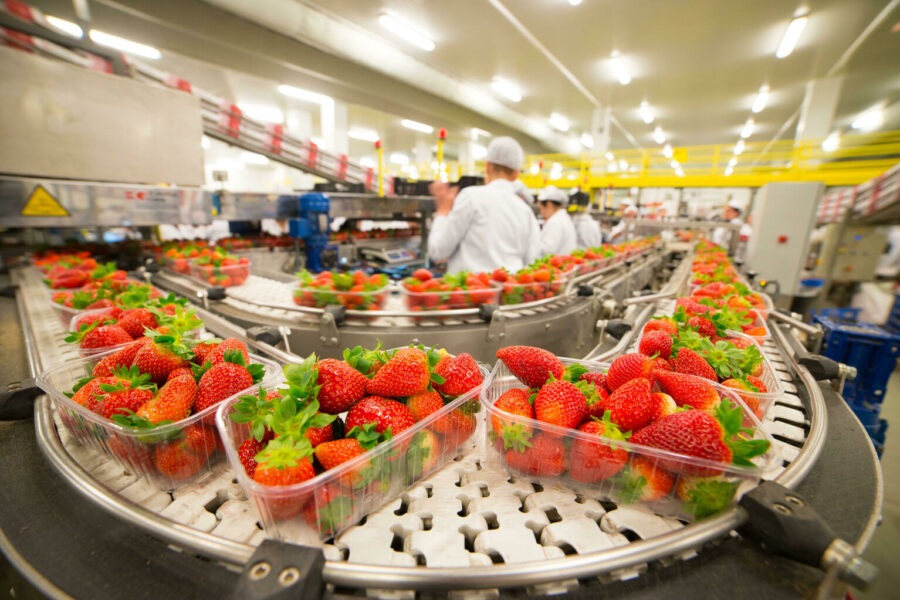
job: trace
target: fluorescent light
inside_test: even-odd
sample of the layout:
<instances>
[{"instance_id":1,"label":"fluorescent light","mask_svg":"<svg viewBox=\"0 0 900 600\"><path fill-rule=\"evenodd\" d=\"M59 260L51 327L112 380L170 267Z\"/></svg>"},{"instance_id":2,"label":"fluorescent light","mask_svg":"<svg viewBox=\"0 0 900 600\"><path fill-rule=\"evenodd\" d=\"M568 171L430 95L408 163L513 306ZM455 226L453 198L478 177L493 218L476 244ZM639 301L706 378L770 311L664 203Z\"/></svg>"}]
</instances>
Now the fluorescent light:
<instances>
[{"instance_id":1,"label":"fluorescent light","mask_svg":"<svg viewBox=\"0 0 900 600\"><path fill-rule=\"evenodd\" d=\"M209 149L211 146L211 142L210 138L204 135L201 139L201 147L204 149Z\"/></svg>"},{"instance_id":2,"label":"fluorescent light","mask_svg":"<svg viewBox=\"0 0 900 600\"><path fill-rule=\"evenodd\" d=\"M663 144L666 140L665 135L663 131L659 125L654 129L653 136L654 141L658 144Z\"/></svg>"},{"instance_id":3,"label":"fluorescent light","mask_svg":"<svg viewBox=\"0 0 900 600\"><path fill-rule=\"evenodd\" d=\"M391 163L401 165L409 165L409 158L406 154L402 153L395 152L390 155L389 160Z\"/></svg>"},{"instance_id":4,"label":"fluorescent light","mask_svg":"<svg viewBox=\"0 0 900 600\"><path fill-rule=\"evenodd\" d=\"M611 161L614 160L614 156L612 152L607 151L605 154L606 159Z\"/></svg>"},{"instance_id":5,"label":"fluorescent light","mask_svg":"<svg viewBox=\"0 0 900 600\"><path fill-rule=\"evenodd\" d=\"M732 166L728 166L725 170L724 172L724 176L730 176L733 172L733 168Z\"/></svg>"},{"instance_id":6,"label":"fluorescent light","mask_svg":"<svg viewBox=\"0 0 900 600\"><path fill-rule=\"evenodd\" d=\"M732 168L736 165L737 161L737 159L736 157L732 157L729 161L727 166L730 168Z\"/></svg>"},{"instance_id":7,"label":"fluorescent light","mask_svg":"<svg viewBox=\"0 0 900 600\"><path fill-rule=\"evenodd\" d=\"M248 151L241 151L240 155L240 159L243 163L247 164L256 165L265 165L269 163L269 159L263 155Z\"/></svg>"},{"instance_id":8,"label":"fluorescent light","mask_svg":"<svg viewBox=\"0 0 900 600\"><path fill-rule=\"evenodd\" d=\"M838 148L840 144L840 132L833 132L822 142L821 147L823 151L828 152L832 152Z\"/></svg>"},{"instance_id":9,"label":"fluorescent light","mask_svg":"<svg viewBox=\"0 0 900 600\"><path fill-rule=\"evenodd\" d=\"M568 0L569 4L572 6L577 6L581 4L582 2L582 0Z\"/></svg>"},{"instance_id":10,"label":"fluorescent light","mask_svg":"<svg viewBox=\"0 0 900 600\"><path fill-rule=\"evenodd\" d=\"M737 143L734 148L734 155L738 156L738 155L742 154L745 148L745 144L743 139L742 139L737 142Z\"/></svg>"},{"instance_id":11,"label":"fluorescent light","mask_svg":"<svg viewBox=\"0 0 900 600\"><path fill-rule=\"evenodd\" d=\"M435 171L437 171L438 170L440 165L439 164L437 161L432 161L430 164L431 169Z\"/></svg>"},{"instance_id":12,"label":"fluorescent light","mask_svg":"<svg viewBox=\"0 0 900 600\"><path fill-rule=\"evenodd\" d=\"M780 59L789 56L794 49L805 27L808 20L808 16L801 16L793 19L790 23L776 51L776 58Z\"/></svg>"},{"instance_id":13,"label":"fluorescent light","mask_svg":"<svg viewBox=\"0 0 900 600\"><path fill-rule=\"evenodd\" d=\"M221 158L211 166L211 170L241 170L245 168L244 162L240 160L231 158Z\"/></svg>"},{"instance_id":14,"label":"fluorescent light","mask_svg":"<svg viewBox=\"0 0 900 600\"><path fill-rule=\"evenodd\" d=\"M615 162L613 162L608 165L608 169L606 169L610 172L615 172L619 169L618 168Z\"/></svg>"},{"instance_id":15,"label":"fluorescent light","mask_svg":"<svg viewBox=\"0 0 900 600\"><path fill-rule=\"evenodd\" d=\"M584 132L580 137L580 141L583 146L589 149L593 147L594 143L593 137L588 133Z\"/></svg>"},{"instance_id":16,"label":"fluorescent light","mask_svg":"<svg viewBox=\"0 0 900 600\"><path fill-rule=\"evenodd\" d=\"M610 59L613 70L620 84L627 85L632 80L626 68L622 57L617 53L613 53Z\"/></svg>"},{"instance_id":17,"label":"fluorescent light","mask_svg":"<svg viewBox=\"0 0 900 600\"><path fill-rule=\"evenodd\" d=\"M533 163L530 169L530 173L533 175L536 175L540 173L540 165L537 163Z\"/></svg>"},{"instance_id":18,"label":"fluorescent light","mask_svg":"<svg viewBox=\"0 0 900 600\"><path fill-rule=\"evenodd\" d=\"M560 131L564 132L569 130L570 126L569 120L563 115L555 112L550 115L549 120L551 126Z\"/></svg>"},{"instance_id":19,"label":"fluorescent light","mask_svg":"<svg viewBox=\"0 0 900 600\"><path fill-rule=\"evenodd\" d=\"M116 36L98 30L92 29L89 34L91 40L98 44L119 50L131 54L154 60L161 58L161 52L155 48Z\"/></svg>"},{"instance_id":20,"label":"fluorescent light","mask_svg":"<svg viewBox=\"0 0 900 600\"><path fill-rule=\"evenodd\" d=\"M433 132L434 128L429 125L407 119L401 120L401 125L407 128L424 133L429 134Z\"/></svg>"},{"instance_id":21,"label":"fluorescent light","mask_svg":"<svg viewBox=\"0 0 900 600\"><path fill-rule=\"evenodd\" d=\"M875 106L860 114L851 124L851 128L866 131L871 131L881 126L883 122L883 116L881 106Z\"/></svg>"},{"instance_id":22,"label":"fluorescent light","mask_svg":"<svg viewBox=\"0 0 900 600\"><path fill-rule=\"evenodd\" d=\"M522 97L521 91L518 85L508 80L499 77L495 77L492 82L491 86L497 93L513 102L517 102L521 101Z\"/></svg>"},{"instance_id":23,"label":"fluorescent light","mask_svg":"<svg viewBox=\"0 0 900 600\"><path fill-rule=\"evenodd\" d=\"M491 133L476 127L471 127L471 136L472 140L476 140L479 136L490 137Z\"/></svg>"},{"instance_id":24,"label":"fluorescent light","mask_svg":"<svg viewBox=\"0 0 900 600\"><path fill-rule=\"evenodd\" d=\"M387 13L384 13L379 16L378 20L381 25L407 42L426 51L433 51L435 47L435 43L422 33L412 26L406 23L395 16Z\"/></svg>"},{"instance_id":25,"label":"fluorescent light","mask_svg":"<svg viewBox=\"0 0 900 600\"><path fill-rule=\"evenodd\" d=\"M562 174L562 165L559 163L553 163L551 169L549 179L558 179Z\"/></svg>"},{"instance_id":26,"label":"fluorescent light","mask_svg":"<svg viewBox=\"0 0 900 600\"><path fill-rule=\"evenodd\" d=\"M642 119L645 123L650 124L655 119L649 105L646 101L642 101L640 105L639 111Z\"/></svg>"},{"instance_id":27,"label":"fluorescent light","mask_svg":"<svg viewBox=\"0 0 900 600\"><path fill-rule=\"evenodd\" d=\"M670 161L670 166L674 169L678 169L680 166L678 162L679 161L672 159L674 160Z\"/></svg>"},{"instance_id":28,"label":"fluorescent light","mask_svg":"<svg viewBox=\"0 0 900 600\"><path fill-rule=\"evenodd\" d=\"M749 118L745 123L741 131L740 136L744 139L748 138L752 135L754 128L755 124L753 119Z\"/></svg>"},{"instance_id":29,"label":"fluorescent light","mask_svg":"<svg viewBox=\"0 0 900 600\"><path fill-rule=\"evenodd\" d=\"M675 170L677 176L680 177L684 177L685 175L683 170L680 167Z\"/></svg>"},{"instance_id":30,"label":"fluorescent light","mask_svg":"<svg viewBox=\"0 0 900 600\"><path fill-rule=\"evenodd\" d=\"M379 135L375 130L363 128L353 127L349 129L347 134L350 138L362 141L371 142L373 143L379 140Z\"/></svg>"},{"instance_id":31,"label":"fluorescent light","mask_svg":"<svg viewBox=\"0 0 900 600\"><path fill-rule=\"evenodd\" d=\"M324 104L333 103L333 99L329 96L288 85L283 84L278 86L278 91L284 95L297 99L303 100L319 104Z\"/></svg>"},{"instance_id":32,"label":"fluorescent light","mask_svg":"<svg viewBox=\"0 0 900 600\"><path fill-rule=\"evenodd\" d=\"M482 160L486 157L487 153L487 148L480 144L472 144L472 158L477 161Z\"/></svg>"},{"instance_id":33,"label":"fluorescent light","mask_svg":"<svg viewBox=\"0 0 900 600\"><path fill-rule=\"evenodd\" d=\"M618 161L618 165L621 170L624 170L628 168L628 164L626 160L625 159L621 159Z\"/></svg>"},{"instance_id":34,"label":"fluorescent light","mask_svg":"<svg viewBox=\"0 0 900 600\"><path fill-rule=\"evenodd\" d=\"M757 113L761 112L765 107L767 103L769 95L769 85L763 85L759 90L758 94L752 106L752 112Z\"/></svg>"},{"instance_id":35,"label":"fluorescent light","mask_svg":"<svg viewBox=\"0 0 900 600\"><path fill-rule=\"evenodd\" d=\"M283 113L277 106L253 105L240 103L236 106L241 110L242 114L254 120L272 123L283 123L285 119Z\"/></svg>"},{"instance_id":36,"label":"fluorescent light","mask_svg":"<svg viewBox=\"0 0 900 600\"><path fill-rule=\"evenodd\" d=\"M375 168L376 164L372 158L368 157L364 157L358 162L362 167L369 168Z\"/></svg>"},{"instance_id":37,"label":"fluorescent light","mask_svg":"<svg viewBox=\"0 0 900 600\"><path fill-rule=\"evenodd\" d=\"M78 38L83 37L83 31L81 27L74 23L51 15L47 15L46 18L49 24L56 29L73 37Z\"/></svg>"},{"instance_id":38,"label":"fluorescent light","mask_svg":"<svg viewBox=\"0 0 900 600\"><path fill-rule=\"evenodd\" d=\"M664 147L663 151L663 155L667 158L671 158L672 157L674 153L672 148L670 144L667 143Z\"/></svg>"}]
</instances>

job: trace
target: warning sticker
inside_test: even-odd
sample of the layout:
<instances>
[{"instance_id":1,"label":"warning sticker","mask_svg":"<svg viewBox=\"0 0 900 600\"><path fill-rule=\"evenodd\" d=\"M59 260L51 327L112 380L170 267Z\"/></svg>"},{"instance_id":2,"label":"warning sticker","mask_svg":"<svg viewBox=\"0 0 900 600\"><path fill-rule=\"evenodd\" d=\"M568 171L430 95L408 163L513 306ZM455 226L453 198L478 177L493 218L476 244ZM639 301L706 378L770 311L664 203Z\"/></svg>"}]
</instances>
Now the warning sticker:
<instances>
[{"instance_id":1,"label":"warning sticker","mask_svg":"<svg viewBox=\"0 0 900 600\"><path fill-rule=\"evenodd\" d=\"M70 214L43 186L38 185L31 194L21 212L22 216L70 216Z\"/></svg>"}]
</instances>

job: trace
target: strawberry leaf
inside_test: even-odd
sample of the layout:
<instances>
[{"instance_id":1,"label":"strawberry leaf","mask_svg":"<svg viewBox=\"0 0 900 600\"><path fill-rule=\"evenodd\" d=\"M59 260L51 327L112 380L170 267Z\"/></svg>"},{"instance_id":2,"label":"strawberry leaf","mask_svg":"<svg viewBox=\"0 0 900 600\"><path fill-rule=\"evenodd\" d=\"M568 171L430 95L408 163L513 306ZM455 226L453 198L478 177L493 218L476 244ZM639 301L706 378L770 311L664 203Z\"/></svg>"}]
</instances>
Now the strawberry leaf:
<instances>
[{"instance_id":1,"label":"strawberry leaf","mask_svg":"<svg viewBox=\"0 0 900 600\"><path fill-rule=\"evenodd\" d=\"M688 499L683 505L683 510L699 519L715 514L731 505L738 487L738 482L732 482L720 480L708 480L699 482L689 489L686 495Z\"/></svg>"},{"instance_id":2,"label":"strawberry leaf","mask_svg":"<svg viewBox=\"0 0 900 600\"><path fill-rule=\"evenodd\" d=\"M588 372L588 369L579 363L573 363L566 368L562 380L573 383L578 383L580 376Z\"/></svg>"},{"instance_id":3,"label":"strawberry leaf","mask_svg":"<svg viewBox=\"0 0 900 600\"><path fill-rule=\"evenodd\" d=\"M353 514L354 502L350 496L346 495L340 495L330 501L324 506L318 509L316 518L316 522L320 532L327 535L336 533L345 524L349 521Z\"/></svg>"}]
</instances>

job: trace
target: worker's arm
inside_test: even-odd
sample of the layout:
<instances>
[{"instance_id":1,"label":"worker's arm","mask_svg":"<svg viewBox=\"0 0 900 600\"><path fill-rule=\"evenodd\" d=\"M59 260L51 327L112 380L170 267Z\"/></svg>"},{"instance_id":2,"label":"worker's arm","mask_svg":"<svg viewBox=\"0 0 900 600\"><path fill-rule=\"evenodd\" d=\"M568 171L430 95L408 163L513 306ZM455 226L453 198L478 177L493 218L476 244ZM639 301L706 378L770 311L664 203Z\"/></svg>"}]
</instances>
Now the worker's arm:
<instances>
[{"instance_id":1,"label":"worker's arm","mask_svg":"<svg viewBox=\"0 0 900 600\"><path fill-rule=\"evenodd\" d=\"M428 240L428 254L430 259L434 261L446 260L455 253L473 218L474 205L470 196L465 193L461 193L455 199L452 210L447 214L435 214Z\"/></svg>"},{"instance_id":2,"label":"worker's arm","mask_svg":"<svg viewBox=\"0 0 900 600\"><path fill-rule=\"evenodd\" d=\"M562 240L563 233L561 228L555 226L559 224L550 219L547 219L541 232L541 256L552 252L559 247Z\"/></svg>"},{"instance_id":3,"label":"worker's arm","mask_svg":"<svg viewBox=\"0 0 900 600\"><path fill-rule=\"evenodd\" d=\"M525 260L526 265L530 264L542 256L541 249L541 231L536 219L532 214L529 221L530 225L530 229L527 239L528 241Z\"/></svg>"}]
</instances>

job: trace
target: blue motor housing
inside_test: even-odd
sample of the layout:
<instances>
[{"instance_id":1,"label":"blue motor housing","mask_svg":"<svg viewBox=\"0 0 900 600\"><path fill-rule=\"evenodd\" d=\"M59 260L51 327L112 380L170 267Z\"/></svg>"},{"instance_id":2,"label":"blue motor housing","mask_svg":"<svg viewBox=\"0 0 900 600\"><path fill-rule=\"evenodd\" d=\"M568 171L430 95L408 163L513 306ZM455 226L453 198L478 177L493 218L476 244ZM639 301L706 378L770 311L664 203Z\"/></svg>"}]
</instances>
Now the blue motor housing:
<instances>
[{"instance_id":1,"label":"blue motor housing","mask_svg":"<svg viewBox=\"0 0 900 600\"><path fill-rule=\"evenodd\" d=\"M298 203L298 217L289 220L289 232L292 237L304 240L306 251L306 267L309 271L316 272L323 270L322 253L328 246L330 218L330 201L326 195L319 193L311 193L300 195Z\"/></svg>"}]
</instances>

